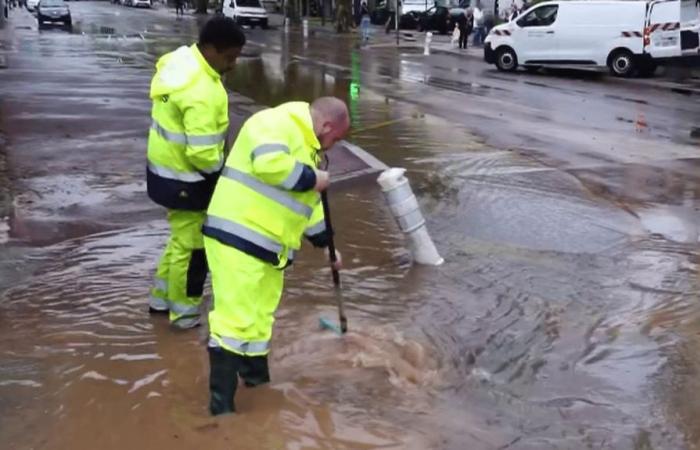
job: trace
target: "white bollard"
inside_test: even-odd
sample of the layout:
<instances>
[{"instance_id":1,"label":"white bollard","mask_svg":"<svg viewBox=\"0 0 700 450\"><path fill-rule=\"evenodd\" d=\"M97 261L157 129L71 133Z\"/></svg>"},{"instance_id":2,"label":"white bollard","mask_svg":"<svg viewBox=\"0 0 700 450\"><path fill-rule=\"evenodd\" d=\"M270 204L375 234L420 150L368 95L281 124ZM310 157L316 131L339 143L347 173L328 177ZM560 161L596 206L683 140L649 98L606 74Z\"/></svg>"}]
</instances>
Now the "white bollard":
<instances>
[{"instance_id":1,"label":"white bollard","mask_svg":"<svg viewBox=\"0 0 700 450\"><path fill-rule=\"evenodd\" d=\"M289 20L290 19L286 18L284 20L284 33L289 33Z\"/></svg>"},{"instance_id":2,"label":"white bollard","mask_svg":"<svg viewBox=\"0 0 700 450\"><path fill-rule=\"evenodd\" d=\"M409 240L412 254L415 261L420 264L435 265L443 264L444 260L439 254L428 232L416 198L412 191L408 180L404 175L406 169L400 168L391 168L382 172L377 181L381 187L389 207L397 223Z\"/></svg>"},{"instance_id":3,"label":"white bollard","mask_svg":"<svg viewBox=\"0 0 700 450\"><path fill-rule=\"evenodd\" d=\"M303 37L306 38L308 37L308 20L304 19L303 22Z\"/></svg>"},{"instance_id":4,"label":"white bollard","mask_svg":"<svg viewBox=\"0 0 700 450\"><path fill-rule=\"evenodd\" d=\"M430 47L433 35L432 32L427 32L426 34L424 46L424 55L430 55Z\"/></svg>"}]
</instances>

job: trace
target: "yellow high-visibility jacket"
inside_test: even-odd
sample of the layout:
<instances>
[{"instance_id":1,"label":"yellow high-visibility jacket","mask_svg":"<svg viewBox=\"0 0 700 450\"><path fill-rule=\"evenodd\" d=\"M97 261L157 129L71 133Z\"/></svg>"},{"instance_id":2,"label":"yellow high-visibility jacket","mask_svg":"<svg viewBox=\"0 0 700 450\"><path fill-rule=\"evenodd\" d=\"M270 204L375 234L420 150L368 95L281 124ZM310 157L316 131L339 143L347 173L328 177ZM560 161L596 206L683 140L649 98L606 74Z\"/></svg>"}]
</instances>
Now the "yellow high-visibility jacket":
<instances>
[{"instance_id":1,"label":"yellow high-visibility jacket","mask_svg":"<svg viewBox=\"0 0 700 450\"><path fill-rule=\"evenodd\" d=\"M320 144L314 132L309 103L291 102L254 114L243 126L227 159L208 208L203 234L276 266L282 269L292 263L295 252L300 248L302 236L306 236L315 246L324 247L328 244L324 216L319 193L314 190L316 179L314 169L318 165Z\"/></svg>"},{"instance_id":2,"label":"yellow high-visibility jacket","mask_svg":"<svg viewBox=\"0 0 700 450\"><path fill-rule=\"evenodd\" d=\"M156 66L157 70L151 84L150 97L153 102L151 127L149 132L148 147L147 184L149 197L157 203L170 209L197 210L206 210L209 201L224 160L223 151L229 123L228 114L228 96L222 84L220 74L211 68L195 44L189 47L184 46L160 58Z\"/></svg>"}]
</instances>

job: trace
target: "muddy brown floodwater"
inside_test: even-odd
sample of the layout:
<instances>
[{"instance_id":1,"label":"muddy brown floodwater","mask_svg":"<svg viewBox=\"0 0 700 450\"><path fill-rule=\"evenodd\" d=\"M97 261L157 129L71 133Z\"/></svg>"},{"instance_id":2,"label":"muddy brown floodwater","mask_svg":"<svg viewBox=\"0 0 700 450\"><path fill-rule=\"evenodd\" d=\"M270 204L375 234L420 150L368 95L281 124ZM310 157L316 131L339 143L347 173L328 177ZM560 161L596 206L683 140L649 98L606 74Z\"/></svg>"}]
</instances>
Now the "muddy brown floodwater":
<instances>
[{"instance_id":1,"label":"muddy brown floodwater","mask_svg":"<svg viewBox=\"0 0 700 450\"><path fill-rule=\"evenodd\" d=\"M343 339L318 328L318 317L337 317L331 278L320 252L307 247L287 275L286 293L277 317L271 361L272 384L238 392L238 414L214 419L208 416L205 329L176 333L163 318L145 313L151 274L167 233L161 211L144 198L143 165L149 106L146 96L152 65L159 53L193 39L195 20L176 21L155 11L148 20L134 10L104 3L74 2L75 31L16 29L10 68L0 72L4 95L0 102L13 199L0 273L4 290L0 298L0 440L7 449L375 449L667 449L696 448L700 442L698 259L698 168L691 144L663 142L678 158L649 158L650 135L619 134L632 144L607 158L579 153L571 161L555 139L546 146L498 144L526 137L509 134L507 122L484 133L410 95L417 87L415 76L403 77L408 60L390 48L359 53L351 39L317 36L306 45L252 32L252 40L270 40L239 61L237 72L228 78L233 124L265 105L328 94L347 98L353 115L351 140L389 165L406 167L433 237L447 263L439 267L416 267L372 177L342 184L330 192L338 243L344 257L343 287L350 332ZM498 90L476 87L452 96L499 96ZM391 80L366 74L395 74Z\"/></svg>"}]
</instances>

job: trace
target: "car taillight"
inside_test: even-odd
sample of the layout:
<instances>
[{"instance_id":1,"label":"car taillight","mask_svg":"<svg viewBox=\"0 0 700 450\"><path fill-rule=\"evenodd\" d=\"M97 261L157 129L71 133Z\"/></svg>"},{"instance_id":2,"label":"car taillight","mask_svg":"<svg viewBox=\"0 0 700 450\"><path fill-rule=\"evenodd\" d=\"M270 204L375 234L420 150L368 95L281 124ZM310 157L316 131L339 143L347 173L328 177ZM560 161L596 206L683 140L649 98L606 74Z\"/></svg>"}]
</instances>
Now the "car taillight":
<instances>
[{"instance_id":1,"label":"car taillight","mask_svg":"<svg viewBox=\"0 0 700 450\"><path fill-rule=\"evenodd\" d=\"M650 45L651 41L650 37L651 31L650 27L645 27L643 35L643 43L644 47L648 46Z\"/></svg>"}]
</instances>

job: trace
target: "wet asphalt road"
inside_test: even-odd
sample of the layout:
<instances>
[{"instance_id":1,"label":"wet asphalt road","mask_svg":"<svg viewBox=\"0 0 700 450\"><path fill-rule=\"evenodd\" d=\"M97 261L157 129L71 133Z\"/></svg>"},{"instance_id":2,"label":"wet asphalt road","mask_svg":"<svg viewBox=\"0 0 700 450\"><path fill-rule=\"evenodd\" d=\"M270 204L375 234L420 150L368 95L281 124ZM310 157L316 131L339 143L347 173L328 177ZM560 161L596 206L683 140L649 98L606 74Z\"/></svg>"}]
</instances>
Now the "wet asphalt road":
<instances>
[{"instance_id":1,"label":"wet asphalt road","mask_svg":"<svg viewBox=\"0 0 700 450\"><path fill-rule=\"evenodd\" d=\"M202 347L203 333L172 333L164 322L146 317L144 308L150 273L165 235L162 213L144 197L145 136L149 121L148 85L156 56L193 40L199 19L176 20L168 11L130 9L102 2L71 2L75 28L39 30L28 12L12 18L12 38L0 42L10 66L0 71L0 122L13 196L3 253L0 285L6 287L0 307L0 438L13 448L329 448L562 449L577 448L692 449L700 445L698 379L700 308L697 303L698 141L690 133L700 118L697 98L610 80L598 75L569 73L502 75L480 61L441 54L424 57L416 49L387 47L384 36L375 36L372 46L358 47L355 37L318 32L305 42L297 29L285 37L280 30L248 30L250 43L234 74L227 76L233 128L260 107L327 94L347 99L353 116L351 140L390 165L406 167L435 241L448 263L437 269L411 266L403 241L371 180L341 186L332 194L339 241L348 266L342 275L352 334L342 342L315 329L318 315L333 315L333 298L321 260L308 248L288 276L288 291L278 316L271 387L241 393L239 416L213 420L206 416L206 357Z\"/></svg>"}]
</instances>

